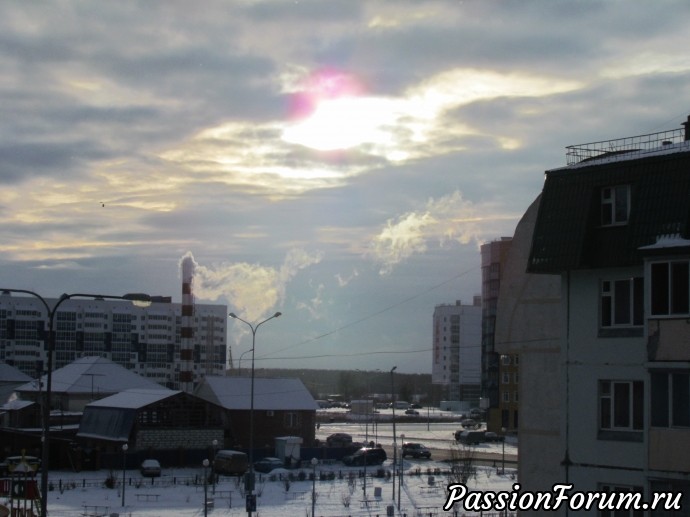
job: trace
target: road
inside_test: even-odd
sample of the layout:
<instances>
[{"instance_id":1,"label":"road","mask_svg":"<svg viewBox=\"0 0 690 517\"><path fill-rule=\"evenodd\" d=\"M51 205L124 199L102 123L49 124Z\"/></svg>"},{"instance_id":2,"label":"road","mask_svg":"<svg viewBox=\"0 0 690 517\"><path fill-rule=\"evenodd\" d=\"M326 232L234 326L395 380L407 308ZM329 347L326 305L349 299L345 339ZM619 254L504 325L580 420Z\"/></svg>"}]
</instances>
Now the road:
<instances>
[{"instance_id":1,"label":"road","mask_svg":"<svg viewBox=\"0 0 690 517\"><path fill-rule=\"evenodd\" d=\"M395 433L398 437L398 444L403 441L411 441L423 443L432 450L432 456L437 462L457 458L462 447L454 440L454 434L461 426L456 422L436 422L432 421L416 423L396 423ZM388 421L371 424L361 422L340 422L321 424L316 433L316 438L325 442L328 435L339 432L350 434L356 442L372 441L381 444L391 459L393 455L393 424ZM516 466L517 461L518 449L516 440L509 438L505 443L485 443L471 447L475 459L484 464L497 465L504 461L506 465Z\"/></svg>"}]
</instances>

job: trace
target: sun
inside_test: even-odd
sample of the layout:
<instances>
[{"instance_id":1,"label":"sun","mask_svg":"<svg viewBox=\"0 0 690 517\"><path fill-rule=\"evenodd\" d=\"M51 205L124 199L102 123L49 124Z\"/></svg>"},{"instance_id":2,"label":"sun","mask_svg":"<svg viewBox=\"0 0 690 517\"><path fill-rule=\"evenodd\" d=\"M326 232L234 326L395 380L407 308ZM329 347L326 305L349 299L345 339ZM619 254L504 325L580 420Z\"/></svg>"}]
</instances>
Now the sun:
<instances>
[{"instance_id":1,"label":"sun","mask_svg":"<svg viewBox=\"0 0 690 517\"><path fill-rule=\"evenodd\" d=\"M362 83L349 74L334 70L322 70L313 74L306 80L292 100L291 109L292 122L283 131L282 137L284 141L322 151L345 150L365 144L377 144L389 139L386 129L394 120L387 100L366 95Z\"/></svg>"}]
</instances>

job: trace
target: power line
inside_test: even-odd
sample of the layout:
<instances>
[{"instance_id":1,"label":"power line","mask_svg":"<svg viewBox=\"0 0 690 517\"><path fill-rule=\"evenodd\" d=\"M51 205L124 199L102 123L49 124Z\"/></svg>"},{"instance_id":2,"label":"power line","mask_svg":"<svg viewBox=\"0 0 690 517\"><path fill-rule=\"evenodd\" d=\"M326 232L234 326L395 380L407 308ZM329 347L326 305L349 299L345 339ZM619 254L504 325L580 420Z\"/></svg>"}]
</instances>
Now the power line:
<instances>
[{"instance_id":1,"label":"power line","mask_svg":"<svg viewBox=\"0 0 690 517\"><path fill-rule=\"evenodd\" d=\"M373 313L348 323L335 329L314 337L265 354L258 358L270 358L273 354L277 353L322 339L336 333L374 318L391 310L416 299L445 285L455 280L479 269L478 267L473 267L422 291Z\"/></svg>"}]
</instances>

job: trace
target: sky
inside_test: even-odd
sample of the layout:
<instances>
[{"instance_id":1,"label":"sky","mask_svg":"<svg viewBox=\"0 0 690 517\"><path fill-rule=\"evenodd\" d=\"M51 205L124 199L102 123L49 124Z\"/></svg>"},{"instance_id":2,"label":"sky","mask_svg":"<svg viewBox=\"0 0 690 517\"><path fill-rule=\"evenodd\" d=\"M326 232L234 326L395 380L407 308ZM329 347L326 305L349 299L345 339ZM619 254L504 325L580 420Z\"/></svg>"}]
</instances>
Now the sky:
<instances>
[{"instance_id":1,"label":"sky","mask_svg":"<svg viewBox=\"0 0 690 517\"><path fill-rule=\"evenodd\" d=\"M0 282L7 288L34 290L47 298L65 293L121 294L138 291L181 299L181 263L185 258L195 263L194 294L197 303L219 303L249 322L259 323L278 311L283 315L262 325L256 336L256 367L354 369L430 373L433 307L481 294L480 244L512 235L519 219L541 190L545 170L566 166L565 146L675 129L690 115L690 54L687 49L690 4L684 0L641 2L614 0L551 1L443 0L270 0L99 2L71 0L52 2L9 0L0 4ZM251 346L251 331L241 321L228 321L228 341L234 361Z\"/></svg>"}]
</instances>

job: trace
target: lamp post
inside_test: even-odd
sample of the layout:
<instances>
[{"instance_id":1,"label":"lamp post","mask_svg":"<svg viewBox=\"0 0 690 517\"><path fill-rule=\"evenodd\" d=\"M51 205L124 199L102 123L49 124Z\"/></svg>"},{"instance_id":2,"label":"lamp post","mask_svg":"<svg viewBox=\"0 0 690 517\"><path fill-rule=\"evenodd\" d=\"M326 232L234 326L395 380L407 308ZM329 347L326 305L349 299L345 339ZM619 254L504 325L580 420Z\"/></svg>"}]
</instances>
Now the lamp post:
<instances>
[{"instance_id":1,"label":"lamp post","mask_svg":"<svg viewBox=\"0 0 690 517\"><path fill-rule=\"evenodd\" d=\"M242 359L245 354L253 351L253 349L249 349L251 350L247 350L241 354L238 362L239 364L238 368L239 372L238 372L240 377L242 376L241 371L241 365Z\"/></svg>"},{"instance_id":2,"label":"lamp post","mask_svg":"<svg viewBox=\"0 0 690 517\"><path fill-rule=\"evenodd\" d=\"M503 435L502 446L502 470L501 474L504 475L505 473L505 440L506 428L504 427L503 426L501 430Z\"/></svg>"},{"instance_id":3,"label":"lamp post","mask_svg":"<svg viewBox=\"0 0 690 517\"><path fill-rule=\"evenodd\" d=\"M215 464L215 458L218 442L217 438L212 441L213 451L213 459L211 464L212 466L211 472L212 478L212 492L214 496L215 494L216 479Z\"/></svg>"},{"instance_id":4,"label":"lamp post","mask_svg":"<svg viewBox=\"0 0 690 517\"><path fill-rule=\"evenodd\" d=\"M228 314L231 318L236 319L244 323L251 328L252 336L252 346L251 350L252 354L251 371L250 406L249 444L249 476L248 481L249 487L246 499L246 508L248 517L251 517L253 507L255 502L254 495L254 464L253 460L254 444L254 390L255 368L255 358L256 332L260 326L270 320L281 316L281 312L276 312L274 315L254 325L237 316L233 313Z\"/></svg>"},{"instance_id":5,"label":"lamp post","mask_svg":"<svg viewBox=\"0 0 690 517\"><path fill-rule=\"evenodd\" d=\"M127 300L138 306L147 306L151 304L151 296L143 293L132 293L121 296L77 293L61 295L52 308L44 298L33 291L17 289L0 288L1 293L17 293L30 295L38 299L45 308L49 319L47 346L46 385L42 410L42 429L41 484L40 488L41 498L41 516L47 516L48 484L48 473L50 465L50 414L52 387L53 356L55 351L55 345L54 322L58 307L67 300L73 298Z\"/></svg>"},{"instance_id":6,"label":"lamp post","mask_svg":"<svg viewBox=\"0 0 690 517\"><path fill-rule=\"evenodd\" d=\"M128 448L128 444L124 443L122 446L123 457L122 474L122 500L121 504L123 508L125 505L125 499L126 477L126 455Z\"/></svg>"},{"instance_id":7,"label":"lamp post","mask_svg":"<svg viewBox=\"0 0 690 517\"><path fill-rule=\"evenodd\" d=\"M394 379L394 371L398 368L395 366L390 370L391 380L392 413L393 433L393 451L394 449L393 468L392 498L395 502L395 480L397 460L397 440L396 433L395 410L395 406L396 402L395 398Z\"/></svg>"},{"instance_id":8,"label":"lamp post","mask_svg":"<svg viewBox=\"0 0 690 517\"><path fill-rule=\"evenodd\" d=\"M209 459L204 459L202 463L204 470L204 516L207 517L208 513L208 501L207 492L208 478L207 469L209 465Z\"/></svg>"},{"instance_id":9,"label":"lamp post","mask_svg":"<svg viewBox=\"0 0 690 517\"><path fill-rule=\"evenodd\" d=\"M400 467L398 479L398 510L400 513L401 499L401 487L403 480L403 455L401 450L399 467ZM405 435L401 433L401 448L404 443Z\"/></svg>"},{"instance_id":10,"label":"lamp post","mask_svg":"<svg viewBox=\"0 0 690 517\"><path fill-rule=\"evenodd\" d=\"M311 517L315 517L315 510L316 494L315 490L316 472L316 467L318 463L318 459L314 456L311 460L311 464L313 468L312 479L313 477L312 496L312 510Z\"/></svg>"}]
</instances>

